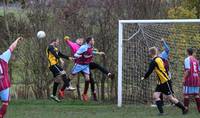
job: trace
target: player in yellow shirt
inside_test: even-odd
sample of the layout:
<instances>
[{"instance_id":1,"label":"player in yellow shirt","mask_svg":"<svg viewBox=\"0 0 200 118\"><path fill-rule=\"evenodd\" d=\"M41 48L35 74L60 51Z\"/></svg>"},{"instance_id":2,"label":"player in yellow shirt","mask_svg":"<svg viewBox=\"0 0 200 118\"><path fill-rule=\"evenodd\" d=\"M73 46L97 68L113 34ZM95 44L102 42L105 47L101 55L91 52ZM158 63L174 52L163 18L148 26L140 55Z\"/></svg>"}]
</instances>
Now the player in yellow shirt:
<instances>
[{"instance_id":1,"label":"player in yellow shirt","mask_svg":"<svg viewBox=\"0 0 200 118\"><path fill-rule=\"evenodd\" d=\"M50 70L53 74L54 78L53 93L50 97L52 98L50 99L56 100L54 101L60 102L60 100L56 95L57 89L60 82L60 79L62 79L64 83L62 87L59 91L59 96L63 98L64 96L64 92L65 88L67 90L75 90L75 88L71 87L70 84L70 80L67 76L65 71L64 70L59 64L59 61L63 66L64 62L61 58L63 58L69 60L69 59L72 60L72 58L65 55L60 52L57 47L59 44L59 39L54 39L54 41L53 39L48 47L47 46L46 52L48 60L48 66Z\"/></svg>"},{"instance_id":2,"label":"player in yellow shirt","mask_svg":"<svg viewBox=\"0 0 200 118\"><path fill-rule=\"evenodd\" d=\"M170 80L168 75L164 66L164 62L163 61L158 55L158 49L156 47L152 47L150 48L149 49L149 54L152 59L151 63L150 64L149 68L144 77L141 78L141 80L147 79L153 71L156 73L157 77L157 86L153 95L153 97L155 100L157 107L159 111L159 115L163 115L164 114L162 102L160 98L161 93L166 95L167 98L179 108L182 109L182 113L185 114L189 111L184 107L182 103L177 100L172 94L173 94L173 91L169 81Z\"/></svg>"}]
</instances>

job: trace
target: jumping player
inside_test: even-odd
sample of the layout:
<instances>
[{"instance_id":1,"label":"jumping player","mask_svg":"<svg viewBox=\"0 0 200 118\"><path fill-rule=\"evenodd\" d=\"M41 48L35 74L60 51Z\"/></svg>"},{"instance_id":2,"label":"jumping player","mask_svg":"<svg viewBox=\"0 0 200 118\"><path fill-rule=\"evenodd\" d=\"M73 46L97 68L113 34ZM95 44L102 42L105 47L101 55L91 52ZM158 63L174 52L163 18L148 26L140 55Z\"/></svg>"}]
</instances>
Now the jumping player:
<instances>
[{"instance_id":1,"label":"jumping player","mask_svg":"<svg viewBox=\"0 0 200 118\"><path fill-rule=\"evenodd\" d=\"M6 113L9 102L9 98L10 94L9 95L11 84L9 76L8 67L8 63L11 57L12 53L16 47L19 41L23 39L24 38L20 37L18 38L10 45L9 49L2 54L0 54L0 98L2 102L2 105L0 111L0 118L3 118Z\"/></svg>"},{"instance_id":2,"label":"jumping player","mask_svg":"<svg viewBox=\"0 0 200 118\"><path fill-rule=\"evenodd\" d=\"M95 84L92 74L91 70L97 69L101 71L102 73L106 74L109 78L113 79L114 77L114 75L106 69L100 65L92 61L89 65L90 71L90 78L91 90L93 97L93 98L96 102L97 98L95 88ZM69 37L70 36L65 36L64 39L67 45L70 47L72 55L74 55L78 49L79 49L82 44L83 44L84 40L85 39L81 38L76 39L76 42L72 42ZM93 49L93 54L100 55L105 55L105 53L104 52L100 52L96 49Z\"/></svg>"},{"instance_id":3,"label":"jumping player","mask_svg":"<svg viewBox=\"0 0 200 118\"><path fill-rule=\"evenodd\" d=\"M72 58L65 55L60 52L57 47L59 44L59 39L55 39L53 40L52 40L50 44L47 48L46 52L49 64L48 62L48 65L50 70L53 74L54 78L53 93L50 97L52 99L56 101L56 102L60 102L60 100L56 95L57 89L61 79L62 79L64 83L62 87L59 91L59 95L62 99L64 96L64 92L65 88L67 90L75 90L75 88L71 87L70 84L70 80L67 76L65 71L63 69L59 64L59 60L63 66L64 62L61 58L63 58L69 60L69 59L72 60Z\"/></svg>"},{"instance_id":4,"label":"jumping player","mask_svg":"<svg viewBox=\"0 0 200 118\"><path fill-rule=\"evenodd\" d=\"M93 50L94 42L94 38L90 37L89 36L86 40L86 44L82 45L77 51L74 55L75 59L75 64L73 68L72 69L72 74L73 76L79 73L79 72L83 72L84 74L85 80L85 84L84 91L82 95L84 101L87 101L88 99L87 92L89 87L90 77L89 78L90 70L89 65L93 58Z\"/></svg>"},{"instance_id":5,"label":"jumping player","mask_svg":"<svg viewBox=\"0 0 200 118\"><path fill-rule=\"evenodd\" d=\"M175 97L172 96L173 93L172 92L171 83L169 83L169 77L164 66L163 60L158 56L158 49L155 47L151 47L149 50L149 54L152 59L148 70L144 77L141 78L141 80L147 79L153 71L155 71L157 75L158 79L157 84L157 86L153 95L154 98L158 109L159 111L159 115L163 115L164 114L163 107L162 103L160 99L160 95L161 93L165 94L170 101L175 104L178 108L182 109L182 113L185 114L186 114L188 110L184 107L182 103L178 101Z\"/></svg>"},{"instance_id":6,"label":"jumping player","mask_svg":"<svg viewBox=\"0 0 200 118\"><path fill-rule=\"evenodd\" d=\"M197 109L200 113L200 99L199 92L200 86L199 69L199 63L197 59L193 56L193 50L194 49L191 48L187 49L187 51L188 57L185 59L184 64L184 71L185 69L183 80L183 84L184 88L183 86L184 96L184 103L185 107L189 108L189 98L193 96L194 98L195 96L195 100L197 105Z\"/></svg>"}]
</instances>

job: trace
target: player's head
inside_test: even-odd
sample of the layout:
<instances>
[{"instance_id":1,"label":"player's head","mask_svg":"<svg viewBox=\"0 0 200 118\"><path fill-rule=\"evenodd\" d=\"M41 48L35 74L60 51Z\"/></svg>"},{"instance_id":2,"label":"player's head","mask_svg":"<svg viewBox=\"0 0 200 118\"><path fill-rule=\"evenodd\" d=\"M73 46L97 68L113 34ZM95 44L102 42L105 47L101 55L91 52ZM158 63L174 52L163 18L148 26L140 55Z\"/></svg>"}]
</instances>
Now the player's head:
<instances>
[{"instance_id":1,"label":"player's head","mask_svg":"<svg viewBox=\"0 0 200 118\"><path fill-rule=\"evenodd\" d=\"M194 51L192 48L188 48L187 50L187 54L190 56L193 55Z\"/></svg>"},{"instance_id":2,"label":"player's head","mask_svg":"<svg viewBox=\"0 0 200 118\"><path fill-rule=\"evenodd\" d=\"M58 46L59 44L59 39L57 38L52 40L51 41L50 43L55 46Z\"/></svg>"},{"instance_id":3,"label":"player's head","mask_svg":"<svg viewBox=\"0 0 200 118\"><path fill-rule=\"evenodd\" d=\"M92 46L93 46L95 42L93 37L89 37L86 39L86 43L91 45Z\"/></svg>"},{"instance_id":4,"label":"player's head","mask_svg":"<svg viewBox=\"0 0 200 118\"><path fill-rule=\"evenodd\" d=\"M82 45L84 41L84 38L78 38L77 40L76 38L76 43L80 45Z\"/></svg>"},{"instance_id":5,"label":"player's head","mask_svg":"<svg viewBox=\"0 0 200 118\"><path fill-rule=\"evenodd\" d=\"M148 52L150 57L152 58L158 55L158 49L155 47L151 47L150 49L149 47L149 52Z\"/></svg>"}]
</instances>

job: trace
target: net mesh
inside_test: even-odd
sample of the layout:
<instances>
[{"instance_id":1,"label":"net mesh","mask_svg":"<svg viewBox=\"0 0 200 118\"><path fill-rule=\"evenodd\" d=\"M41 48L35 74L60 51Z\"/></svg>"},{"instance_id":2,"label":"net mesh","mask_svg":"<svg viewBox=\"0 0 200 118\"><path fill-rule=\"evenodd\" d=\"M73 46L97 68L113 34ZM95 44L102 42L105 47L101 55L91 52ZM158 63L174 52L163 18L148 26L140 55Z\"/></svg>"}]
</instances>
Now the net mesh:
<instances>
[{"instance_id":1,"label":"net mesh","mask_svg":"<svg viewBox=\"0 0 200 118\"><path fill-rule=\"evenodd\" d=\"M157 24L148 24L123 24L123 57L122 80L123 104L149 103L153 102L152 95L156 86L156 77L153 72L149 79L142 82L141 83L140 78L144 75L148 68L150 60L148 56L148 48L154 46L158 47L160 52L164 50L161 40L161 38L164 38L170 48L169 63L170 67L170 71L173 84L173 88L175 92L175 96L177 96L180 100L182 97L182 79L184 70L183 66L184 58L186 58L186 49L190 47L196 49L196 55L199 60L200 38L200 23L183 23L179 24L175 23Z\"/></svg>"}]
</instances>

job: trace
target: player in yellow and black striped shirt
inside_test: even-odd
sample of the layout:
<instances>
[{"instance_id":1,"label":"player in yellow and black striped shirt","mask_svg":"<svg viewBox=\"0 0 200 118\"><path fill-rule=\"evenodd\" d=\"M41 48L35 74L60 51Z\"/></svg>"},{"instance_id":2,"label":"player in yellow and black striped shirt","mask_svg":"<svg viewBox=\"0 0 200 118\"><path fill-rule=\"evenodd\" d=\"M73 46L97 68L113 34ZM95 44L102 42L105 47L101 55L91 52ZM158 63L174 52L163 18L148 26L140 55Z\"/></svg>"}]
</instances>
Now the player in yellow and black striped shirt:
<instances>
[{"instance_id":1,"label":"player in yellow and black striped shirt","mask_svg":"<svg viewBox=\"0 0 200 118\"><path fill-rule=\"evenodd\" d=\"M144 77L142 77L142 80L147 79L154 70L157 75L157 86L153 95L153 97L155 100L157 107L159 111L159 115L163 115L164 112L162 106L163 108L162 102L160 98L161 93L165 94L169 100L182 110L182 113L185 114L186 114L188 110L184 107L182 103L178 101L175 97L172 96L173 92L171 91L173 91L169 81L170 80L166 71L163 60L158 56L158 49L155 47L151 47L149 50L149 54L152 59L151 63L150 64L149 68Z\"/></svg>"},{"instance_id":2,"label":"player in yellow and black striped shirt","mask_svg":"<svg viewBox=\"0 0 200 118\"><path fill-rule=\"evenodd\" d=\"M62 79L64 83L62 88L59 91L59 95L60 97L64 97L64 91L65 89L70 90L76 90L72 87L70 87L70 80L67 76L65 71L64 70L59 64L60 61L62 65L64 64L63 60L60 58L63 58L69 60L69 59L71 60L72 58L65 55L60 52L57 47L59 44L59 39L55 39L53 40L52 40L50 44L47 48L46 50L46 54L48 59L48 66L50 70L53 74L54 78L53 93L50 97L54 100L58 102L60 102L60 101L56 95L57 89L58 86L60 82L58 81L61 79Z\"/></svg>"}]
</instances>

